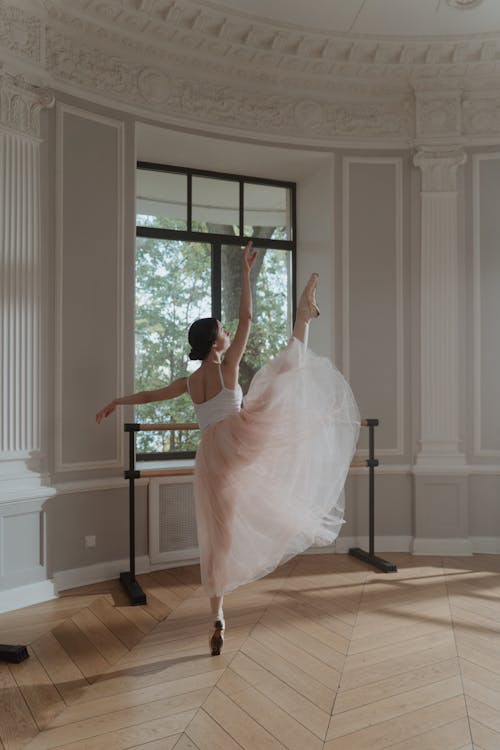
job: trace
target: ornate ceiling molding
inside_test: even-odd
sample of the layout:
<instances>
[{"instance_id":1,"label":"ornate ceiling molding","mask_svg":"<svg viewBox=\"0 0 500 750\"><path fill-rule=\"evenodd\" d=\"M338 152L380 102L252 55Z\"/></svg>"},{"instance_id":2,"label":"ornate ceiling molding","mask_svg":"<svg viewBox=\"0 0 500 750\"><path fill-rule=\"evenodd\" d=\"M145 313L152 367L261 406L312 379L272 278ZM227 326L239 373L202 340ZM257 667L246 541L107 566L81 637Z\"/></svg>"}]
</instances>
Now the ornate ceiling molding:
<instances>
[{"instance_id":1,"label":"ornate ceiling molding","mask_svg":"<svg viewBox=\"0 0 500 750\"><path fill-rule=\"evenodd\" d=\"M4 49L33 63L38 64L42 63L41 54L41 23L40 19L16 7L0 3L0 49Z\"/></svg>"},{"instance_id":2,"label":"ornate ceiling molding","mask_svg":"<svg viewBox=\"0 0 500 750\"><path fill-rule=\"evenodd\" d=\"M246 72L254 77L271 70L275 75L302 74L322 80L331 76L365 78L370 82L389 80L392 85L403 85L413 73L464 75L483 75L487 63L489 72L500 72L500 35L474 35L457 39L438 38L424 39L377 38L310 32L271 23L257 23L235 12L228 16L198 0L107 1L99 0L42 0L51 22L93 37L105 43L140 54L147 53L151 59L162 60L165 54L183 54L194 65L216 62L227 73Z\"/></svg>"},{"instance_id":3,"label":"ornate ceiling molding","mask_svg":"<svg viewBox=\"0 0 500 750\"><path fill-rule=\"evenodd\" d=\"M461 91L424 91L416 93L417 108L416 127L417 139L421 142L428 140L434 141L444 138L461 138Z\"/></svg>"},{"instance_id":4,"label":"ornate ceiling molding","mask_svg":"<svg viewBox=\"0 0 500 750\"><path fill-rule=\"evenodd\" d=\"M500 36L454 40L383 40L303 33L294 28L258 25L244 16L224 16L208 3L187 0L31 0L32 13L0 1L0 54L14 70L33 71L32 79L79 96L94 98L171 122L274 137L323 144L342 141L407 144L481 139L500 140L500 98L497 94L500 75Z\"/></svg>"},{"instance_id":5,"label":"ornate ceiling molding","mask_svg":"<svg viewBox=\"0 0 500 750\"><path fill-rule=\"evenodd\" d=\"M206 78L185 76L141 64L132 63L117 56L110 57L93 47L76 43L74 38L50 30L47 38L50 54L48 66L53 78L119 100L160 112L166 112L184 119L271 134L322 140L327 140L337 137L362 137L411 138L411 118L409 101L340 102L324 95L319 97L298 93L292 97L288 91L282 93L266 92L257 87L244 89L236 86L212 81Z\"/></svg>"}]
</instances>

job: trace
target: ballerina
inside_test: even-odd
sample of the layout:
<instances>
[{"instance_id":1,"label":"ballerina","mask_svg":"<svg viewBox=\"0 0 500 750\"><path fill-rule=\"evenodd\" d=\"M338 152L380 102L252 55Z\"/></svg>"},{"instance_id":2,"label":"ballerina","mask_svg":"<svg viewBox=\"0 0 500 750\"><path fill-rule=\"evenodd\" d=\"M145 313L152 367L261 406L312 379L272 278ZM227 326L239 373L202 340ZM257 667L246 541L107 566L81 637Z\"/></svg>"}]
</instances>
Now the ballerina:
<instances>
[{"instance_id":1,"label":"ballerina","mask_svg":"<svg viewBox=\"0 0 500 750\"><path fill-rule=\"evenodd\" d=\"M201 361L201 365L191 376L178 379L164 388L115 399L95 415L98 424L122 404L138 404L175 398L187 391L192 399L202 436L196 455L194 485L202 583L210 600L213 628L209 641L211 655L220 655L224 640L225 624L223 609L224 594L245 583L261 578L287 560L311 546L331 544L337 537L343 522L343 487L359 434L360 416L349 385L328 358L316 355L307 348L309 322L320 315L315 295L319 274L312 274L299 301L292 338L278 356L257 372L244 399L238 382L239 364L244 354L252 322L250 273L257 256L250 241L243 251L239 321L233 340L220 321L214 318L196 320L189 329L190 359Z\"/></svg>"}]
</instances>

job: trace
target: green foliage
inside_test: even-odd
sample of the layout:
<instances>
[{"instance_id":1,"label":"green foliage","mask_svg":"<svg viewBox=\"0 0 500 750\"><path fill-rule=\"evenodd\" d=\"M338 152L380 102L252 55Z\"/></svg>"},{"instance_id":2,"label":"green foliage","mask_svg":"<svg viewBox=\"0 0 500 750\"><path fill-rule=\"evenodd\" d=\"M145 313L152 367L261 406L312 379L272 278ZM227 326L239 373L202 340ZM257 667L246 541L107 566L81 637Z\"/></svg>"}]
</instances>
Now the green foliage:
<instances>
[{"instance_id":1,"label":"green foliage","mask_svg":"<svg viewBox=\"0 0 500 750\"><path fill-rule=\"evenodd\" d=\"M269 249L265 251L265 257L253 290L254 319L245 354L240 366L240 381L244 394L248 389L252 377L267 361L278 353L286 344L291 332L291 257L288 251ZM233 334L236 329L238 319L223 322Z\"/></svg>"},{"instance_id":2,"label":"green foliage","mask_svg":"<svg viewBox=\"0 0 500 750\"><path fill-rule=\"evenodd\" d=\"M187 330L195 318L211 316L211 244L160 239L137 238L136 253L136 311L135 315L136 345L135 391L158 389L193 371L198 365L188 360ZM267 250L253 285L254 307L254 321L245 356L240 369L242 386L245 393L254 373L287 342L291 329L291 259L289 251ZM136 419L141 422L196 422L193 406L190 397L186 394L180 398L165 402L139 405L136 410ZM139 453L196 450L199 439L199 432L178 431L158 433L139 433L137 443ZM173 220L153 218L141 216L140 226L162 226L169 229L179 228ZM241 265L241 256L239 250L231 252L230 264ZM234 332L238 319L222 321ZM239 296L239 288L229 292Z\"/></svg>"}]
</instances>

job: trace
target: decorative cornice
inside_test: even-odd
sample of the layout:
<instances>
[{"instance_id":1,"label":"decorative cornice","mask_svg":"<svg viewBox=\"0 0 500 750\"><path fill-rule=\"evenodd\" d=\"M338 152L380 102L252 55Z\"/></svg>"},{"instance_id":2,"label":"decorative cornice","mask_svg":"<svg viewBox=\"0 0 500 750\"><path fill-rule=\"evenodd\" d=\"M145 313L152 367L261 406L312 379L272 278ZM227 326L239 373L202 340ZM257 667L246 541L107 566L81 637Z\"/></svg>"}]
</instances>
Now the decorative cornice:
<instances>
[{"instance_id":1,"label":"decorative cornice","mask_svg":"<svg viewBox=\"0 0 500 750\"><path fill-rule=\"evenodd\" d=\"M55 101L53 93L49 90L40 88L29 83L21 75L13 75L3 69L0 64L0 128L6 128L36 138L40 138L40 113L42 109L52 107Z\"/></svg>"},{"instance_id":2,"label":"decorative cornice","mask_svg":"<svg viewBox=\"0 0 500 750\"><path fill-rule=\"evenodd\" d=\"M462 108L463 128L463 132L466 137L473 136L481 136L486 137L500 133L500 96L477 96L471 95L464 98Z\"/></svg>"},{"instance_id":3,"label":"decorative cornice","mask_svg":"<svg viewBox=\"0 0 500 750\"><path fill-rule=\"evenodd\" d=\"M341 102L324 97L282 94L255 88L243 90L239 87L217 83L207 78L180 76L152 67L132 63L117 56L109 57L95 48L76 43L74 39L54 31L47 34L51 52L48 63L53 78L140 106L148 105L150 109L189 119L257 131L320 139L342 136L360 137L377 136L407 138L411 136L410 105L402 106L401 101Z\"/></svg>"},{"instance_id":4,"label":"decorative cornice","mask_svg":"<svg viewBox=\"0 0 500 750\"><path fill-rule=\"evenodd\" d=\"M310 143L362 141L373 143L422 143L497 142L500 138L500 98L497 94L500 75L500 35L457 39L380 39L307 31L284 24L262 23L238 12L224 13L213 3L196 0L115 0L31 0L32 14L0 0L0 50L11 69L21 69L26 76L33 69L33 80L100 101L110 99L120 107L159 116L169 122L193 124L294 139Z\"/></svg>"},{"instance_id":5,"label":"decorative cornice","mask_svg":"<svg viewBox=\"0 0 500 750\"><path fill-rule=\"evenodd\" d=\"M429 140L434 142L439 138L456 139L461 136L461 91L416 91L416 133L418 141Z\"/></svg>"},{"instance_id":6,"label":"decorative cornice","mask_svg":"<svg viewBox=\"0 0 500 750\"><path fill-rule=\"evenodd\" d=\"M198 0L170 0L132 3L124 2L104 3L100 0L42 0L53 26L85 35L117 46L117 50L126 48L131 52L159 62L167 54L182 54L194 64L217 64L220 70L236 73L250 70L253 75L272 71L273 75L301 74L322 78L336 76L363 77L372 82L387 80L394 85L409 78L415 72L425 75L473 76L483 74L484 62L500 73L500 35L474 35L457 39L439 38L383 38L305 30L282 23L259 22L234 10L229 14Z\"/></svg>"}]
</instances>

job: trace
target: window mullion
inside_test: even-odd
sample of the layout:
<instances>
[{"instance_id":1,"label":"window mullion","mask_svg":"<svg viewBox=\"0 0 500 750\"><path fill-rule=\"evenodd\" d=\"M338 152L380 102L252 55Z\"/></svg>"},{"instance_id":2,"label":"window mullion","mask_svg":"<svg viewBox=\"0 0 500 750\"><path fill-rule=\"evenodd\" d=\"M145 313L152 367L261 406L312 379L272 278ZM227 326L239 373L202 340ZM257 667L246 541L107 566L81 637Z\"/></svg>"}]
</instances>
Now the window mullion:
<instances>
[{"instance_id":1,"label":"window mullion","mask_svg":"<svg viewBox=\"0 0 500 750\"><path fill-rule=\"evenodd\" d=\"M221 318L221 279L222 275L221 264L221 241L218 241L211 243L212 251L212 316L220 320Z\"/></svg>"},{"instance_id":2,"label":"window mullion","mask_svg":"<svg viewBox=\"0 0 500 750\"><path fill-rule=\"evenodd\" d=\"M244 234L244 184L243 180L240 180L239 187L239 235L242 237Z\"/></svg>"},{"instance_id":3,"label":"window mullion","mask_svg":"<svg viewBox=\"0 0 500 750\"><path fill-rule=\"evenodd\" d=\"M189 171L187 174L187 231L191 233L192 231L192 175Z\"/></svg>"}]
</instances>

